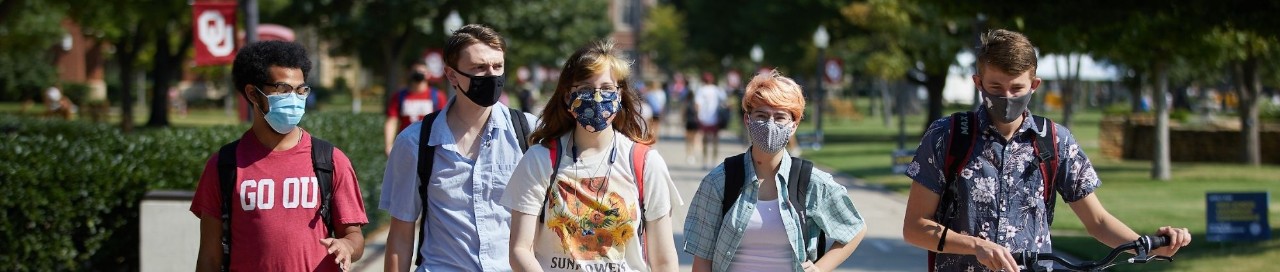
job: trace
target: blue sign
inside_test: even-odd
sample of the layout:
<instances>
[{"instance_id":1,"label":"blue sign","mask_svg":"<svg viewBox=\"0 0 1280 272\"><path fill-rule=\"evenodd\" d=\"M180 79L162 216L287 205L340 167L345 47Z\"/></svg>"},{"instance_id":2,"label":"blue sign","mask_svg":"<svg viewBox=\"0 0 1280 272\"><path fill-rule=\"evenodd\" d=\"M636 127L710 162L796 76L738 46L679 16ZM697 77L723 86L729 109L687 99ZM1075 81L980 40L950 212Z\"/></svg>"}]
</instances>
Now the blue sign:
<instances>
[{"instance_id":1,"label":"blue sign","mask_svg":"<svg viewBox=\"0 0 1280 272\"><path fill-rule=\"evenodd\" d=\"M1249 193L1206 193L1207 231L1207 240L1212 242L1231 241L1261 241L1270 239L1270 226L1268 216L1269 192L1251 192Z\"/></svg>"}]
</instances>

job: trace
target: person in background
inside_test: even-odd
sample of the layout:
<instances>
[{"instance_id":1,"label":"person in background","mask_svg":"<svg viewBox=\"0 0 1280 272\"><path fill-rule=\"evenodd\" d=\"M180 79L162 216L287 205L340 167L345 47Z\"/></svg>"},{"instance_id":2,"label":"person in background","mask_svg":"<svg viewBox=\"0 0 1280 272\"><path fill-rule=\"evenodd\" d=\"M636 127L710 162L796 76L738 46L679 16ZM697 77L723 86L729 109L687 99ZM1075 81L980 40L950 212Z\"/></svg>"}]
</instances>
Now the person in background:
<instances>
[{"instance_id":1,"label":"person in background","mask_svg":"<svg viewBox=\"0 0 1280 272\"><path fill-rule=\"evenodd\" d=\"M703 85L696 90L693 101L695 105L701 142L701 155L699 160L705 169L717 158L720 143L719 134L721 127L722 118L727 118L727 111L722 111L723 105L727 99L727 95L725 91L716 84L718 84L713 74L709 72L704 72L702 76L703 81Z\"/></svg>"},{"instance_id":2,"label":"person in background","mask_svg":"<svg viewBox=\"0 0 1280 272\"><path fill-rule=\"evenodd\" d=\"M648 121L648 130L657 137L660 136L661 121L666 109L667 99L667 95L661 84L656 81L650 81L644 94L645 101L651 111L651 115Z\"/></svg>"},{"instance_id":3,"label":"person in background","mask_svg":"<svg viewBox=\"0 0 1280 272\"><path fill-rule=\"evenodd\" d=\"M417 63L412 66L409 78L409 85L395 93L386 105L386 120L384 124L384 132L385 154L389 156L395 137L412 123L421 121L426 115L443 109L447 100L445 92L431 87L426 78L427 68L425 64Z\"/></svg>"}]
</instances>

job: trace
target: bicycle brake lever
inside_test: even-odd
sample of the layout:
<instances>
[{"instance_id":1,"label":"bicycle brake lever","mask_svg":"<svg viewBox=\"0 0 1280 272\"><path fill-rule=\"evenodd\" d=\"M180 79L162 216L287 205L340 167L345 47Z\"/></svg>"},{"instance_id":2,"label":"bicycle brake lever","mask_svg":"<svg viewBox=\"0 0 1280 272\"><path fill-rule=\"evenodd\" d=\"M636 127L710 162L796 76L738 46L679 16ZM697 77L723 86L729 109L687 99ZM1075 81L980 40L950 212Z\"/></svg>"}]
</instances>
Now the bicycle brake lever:
<instances>
[{"instance_id":1,"label":"bicycle brake lever","mask_svg":"<svg viewBox=\"0 0 1280 272\"><path fill-rule=\"evenodd\" d=\"M1152 261L1167 261L1172 262L1173 258L1172 257L1156 255L1148 255L1144 256L1137 256L1129 258L1128 261L1130 263L1138 263L1138 264L1151 262Z\"/></svg>"}]
</instances>

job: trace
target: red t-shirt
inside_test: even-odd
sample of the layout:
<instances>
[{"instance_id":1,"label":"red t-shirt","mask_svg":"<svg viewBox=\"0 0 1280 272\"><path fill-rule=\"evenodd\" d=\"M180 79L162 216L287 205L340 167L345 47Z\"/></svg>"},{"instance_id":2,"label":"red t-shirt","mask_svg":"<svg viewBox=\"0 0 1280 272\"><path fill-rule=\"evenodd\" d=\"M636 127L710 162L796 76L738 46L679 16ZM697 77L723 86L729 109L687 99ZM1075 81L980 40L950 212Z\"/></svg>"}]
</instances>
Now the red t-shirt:
<instances>
[{"instance_id":1,"label":"red t-shirt","mask_svg":"<svg viewBox=\"0 0 1280 272\"><path fill-rule=\"evenodd\" d=\"M411 92L406 89L402 90L396 94L388 105L387 117L397 117L399 120L399 127L397 131L402 131L414 122L421 121L426 115L443 109L446 99L443 92L434 88L429 88L425 91Z\"/></svg>"},{"instance_id":2,"label":"red t-shirt","mask_svg":"<svg viewBox=\"0 0 1280 272\"><path fill-rule=\"evenodd\" d=\"M231 228L232 242L230 271L340 271L320 240L327 237L326 227L319 223L321 217L317 213L320 202L318 182L312 166L310 134L304 131L300 143L288 150L274 152L265 147L249 131L243 135L236 150L238 182L232 195ZM366 224L367 220L361 195L352 165L343 152L335 148L333 152L334 168L333 181L334 185L332 218L340 224ZM222 203L217 168L218 154L214 153L208 161L198 184L190 209L197 217L221 217Z\"/></svg>"}]
</instances>

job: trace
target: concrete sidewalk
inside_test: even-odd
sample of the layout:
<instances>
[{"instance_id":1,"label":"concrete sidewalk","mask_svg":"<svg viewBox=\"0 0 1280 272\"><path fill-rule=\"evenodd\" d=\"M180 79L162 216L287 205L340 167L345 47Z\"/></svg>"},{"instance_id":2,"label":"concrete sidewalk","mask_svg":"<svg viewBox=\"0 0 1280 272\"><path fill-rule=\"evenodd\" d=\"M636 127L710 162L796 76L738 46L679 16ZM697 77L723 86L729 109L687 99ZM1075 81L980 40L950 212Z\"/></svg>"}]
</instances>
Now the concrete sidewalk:
<instances>
[{"instance_id":1,"label":"concrete sidewalk","mask_svg":"<svg viewBox=\"0 0 1280 272\"><path fill-rule=\"evenodd\" d=\"M856 251L835 271L920 271L925 269L926 251L905 243L901 236L902 222L906 204L905 196L896 195L867 185L851 177L836 175L837 181L848 188L850 197L868 224L868 233ZM677 188L686 205L677 207L672 213L674 237L682 266L680 271L690 271L693 257L681 250L683 243L683 227L688 208L687 203L692 199L701 178L711 169L701 164L689 163L686 159L689 153L684 144L683 131L667 125L655 147L666 161ZM366 248L362 260L354 265L353 271L382 271L386 234L385 227L366 235ZM714 166L726 157L745 151L746 147L739 143L736 133L728 131L721 133L722 139L718 157L709 165ZM825 171L830 172L828 167L818 166Z\"/></svg>"}]
</instances>

